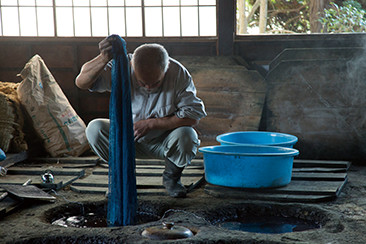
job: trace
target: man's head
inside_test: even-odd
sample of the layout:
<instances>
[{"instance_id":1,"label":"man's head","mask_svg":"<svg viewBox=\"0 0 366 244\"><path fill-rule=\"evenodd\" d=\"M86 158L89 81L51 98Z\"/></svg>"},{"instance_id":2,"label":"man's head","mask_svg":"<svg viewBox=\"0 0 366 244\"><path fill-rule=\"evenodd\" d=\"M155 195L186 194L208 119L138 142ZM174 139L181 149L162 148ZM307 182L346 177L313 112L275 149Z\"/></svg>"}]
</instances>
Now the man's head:
<instances>
[{"instance_id":1,"label":"man's head","mask_svg":"<svg viewBox=\"0 0 366 244\"><path fill-rule=\"evenodd\" d=\"M131 63L134 69L135 75L139 85L148 89L152 89L160 86L167 70L169 65L169 57L167 52L164 47L158 44L143 44L134 51Z\"/></svg>"}]
</instances>

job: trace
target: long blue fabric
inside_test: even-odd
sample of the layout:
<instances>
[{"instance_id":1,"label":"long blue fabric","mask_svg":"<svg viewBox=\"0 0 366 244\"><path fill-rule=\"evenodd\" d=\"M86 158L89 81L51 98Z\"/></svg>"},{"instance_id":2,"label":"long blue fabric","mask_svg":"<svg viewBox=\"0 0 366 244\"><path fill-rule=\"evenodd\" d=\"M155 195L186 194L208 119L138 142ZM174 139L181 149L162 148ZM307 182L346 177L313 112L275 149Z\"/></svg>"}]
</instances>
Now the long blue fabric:
<instances>
[{"instance_id":1,"label":"long blue fabric","mask_svg":"<svg viewBox=\"0 0 366 244\"><path fill-rule=\"evenodd\" d=\"M112 75L112 85L109 109L110 122L109 141L109 189L108 202L107 221L109 226L120 226L135 224L137 204L136 179L135 168L135 153L133 127L131 105L130 77L129 70L129 61L127 56L126 43L122 38L117 35L111 35L115 40L112 45L113 60Z\"/></svg>"}]
</instances>

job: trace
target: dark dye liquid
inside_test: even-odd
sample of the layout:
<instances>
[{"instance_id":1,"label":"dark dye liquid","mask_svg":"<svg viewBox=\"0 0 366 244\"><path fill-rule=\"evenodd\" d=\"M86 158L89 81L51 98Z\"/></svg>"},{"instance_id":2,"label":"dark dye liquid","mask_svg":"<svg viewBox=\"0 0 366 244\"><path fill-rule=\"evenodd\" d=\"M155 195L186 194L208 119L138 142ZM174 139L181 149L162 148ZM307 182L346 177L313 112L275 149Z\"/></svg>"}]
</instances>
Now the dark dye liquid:
<instances>
[{"instance_id":1,"label":"dark dye liquid","mask_svg":"<svg viewBox=\"0 0 366 244\"><path fill-rule=\"evenodd\" d=\"M88 213L84 215L74 216L65 216L52 222L53 225L57 225L65 227L76 227L80 228L97 227L107 227L107 222L105 217L103 217L99 216L94 213Z\"/></svg>"},{"instance_id":2,"label":"dark dye liquid","mask_svg":"<svg viewBox=\"0 0 366 244\"><path fill-rule=\"evenodd\" d=\"M259 216L249 217L241 220L229 221L220 223L219 226L230 230L234 230L250 232L258 233L271 234L278 234L283 233L304 231L306 230L320 228L320 225L315 223L310 223L300 219L288 217L270 216L265 217Z\"/></svg>"}]
</instances>

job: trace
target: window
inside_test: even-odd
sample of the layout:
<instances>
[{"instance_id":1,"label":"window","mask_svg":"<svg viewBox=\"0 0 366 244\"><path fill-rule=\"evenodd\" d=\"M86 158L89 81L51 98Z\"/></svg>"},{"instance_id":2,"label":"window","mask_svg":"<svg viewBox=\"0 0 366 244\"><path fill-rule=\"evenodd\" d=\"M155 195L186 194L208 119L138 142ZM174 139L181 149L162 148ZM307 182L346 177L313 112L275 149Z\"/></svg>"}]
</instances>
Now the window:
<instances>
[{"instance_id":1,"label":"window","mask_svg":"<svg viewBox=\"0 0 366 244\"><path fill-rule=\"evenodd\" d=\"M0 0L0 36L76 36L80 37L85 36L106 36L112 34L117 34L127 37L173 37L196 36L216 36L216 0Z\"/></svg>"},{"instance_id":2,"label":"window","mask_svg":"<svg viewBox=\"0 0 366 244\"><path fill-rule=\"evenodd\" d=\"M366 2L361 0L303 0L237 0L237 35L254 34L301 34L324 33L341 33L366 32Z\"/></svg>"}]
</instances>

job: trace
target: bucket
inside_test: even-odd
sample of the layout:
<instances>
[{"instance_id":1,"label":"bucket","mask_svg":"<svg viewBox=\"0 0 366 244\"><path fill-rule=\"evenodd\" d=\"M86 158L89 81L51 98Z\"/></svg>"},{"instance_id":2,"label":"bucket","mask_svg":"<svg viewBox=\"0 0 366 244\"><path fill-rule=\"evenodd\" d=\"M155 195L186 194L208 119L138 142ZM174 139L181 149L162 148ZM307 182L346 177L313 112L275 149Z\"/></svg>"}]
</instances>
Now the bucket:
<instances>
[{"instance_id":1,"label":"bucket","mask_svg":"<svg viewBox=\"0 0 366 244\"><path fill-rule=\"evenodd\" d=\"M205 173L205 178L208 183L221 186L244 188L270 188L284 186L290 183L291 179L294 157L298 155L299 151L293 148L253 145L220 145L216 146L199 147L199 151L203 153Z\"/></svg>"},{"instance_id":2,"label":"bucket","mask_svg":"<svg viewBox=\"0 0 366 244\"><path fill-rule=\"evenodd\" d=\"M236 132L232 132L223 134L217 136L216 139L221 145L234 145L249 144L262 145L275 146L288 147L292 148L294 144L298 141L298 137L288 134L275 132L257 131L240 131Z\"/></svg>"}]
</instances>

